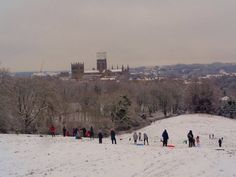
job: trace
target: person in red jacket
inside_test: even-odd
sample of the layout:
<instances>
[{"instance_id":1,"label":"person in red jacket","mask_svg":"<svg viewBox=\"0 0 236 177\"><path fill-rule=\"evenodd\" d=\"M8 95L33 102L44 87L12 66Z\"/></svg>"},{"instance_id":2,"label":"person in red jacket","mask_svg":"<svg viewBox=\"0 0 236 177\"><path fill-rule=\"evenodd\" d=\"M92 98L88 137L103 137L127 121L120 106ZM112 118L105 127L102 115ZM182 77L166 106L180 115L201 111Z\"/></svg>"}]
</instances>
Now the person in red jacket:
<instances>
[{"instance_id":1,"label":"person in red jacket","mask_svg":"<svg viewBox=\"0 0 236 177\"><path fill-rule=\"evenodd\" d=\"M88 131L86 133L86 137L90 137L91 133L92 132Z\"/></svg>"},{"instance_id":2,"label":"person in red jacket","mask_svg":"<svg viewBox=\"0 0 236 177\"><path fill-rule=\"evenodd\" d=\"M50 128L50 132L53 138L55 135L55 130L56 130L54 126L52 125Z\"/></svg>"}]
</instances>

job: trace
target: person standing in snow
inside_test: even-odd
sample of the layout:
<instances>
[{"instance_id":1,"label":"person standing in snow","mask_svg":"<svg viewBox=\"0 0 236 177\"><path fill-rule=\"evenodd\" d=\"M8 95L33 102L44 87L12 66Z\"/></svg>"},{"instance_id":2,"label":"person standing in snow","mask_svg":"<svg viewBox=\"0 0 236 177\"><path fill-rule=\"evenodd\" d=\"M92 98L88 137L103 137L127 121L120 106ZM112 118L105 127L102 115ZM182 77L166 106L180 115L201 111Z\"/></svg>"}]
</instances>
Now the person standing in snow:
<instances>
[{"instance_id":1,"label":"person standing in snow","mask_svg":"<svg viewBox=\"0 0 236 177\"><path fill-rule=\"evenodd\" d=\"M220 138L218 141L219 147L222 147L223 138Z\"/></svg>"},{"instance_id":2,"label":"person standing in snow","mask_svg":"<svg viewBox=\"0 0 236 177\"><path fill-rule=\"evenodd\" d=\"M87 131L85 127L81 129L83 133L83 137L86 137L86 131Z\"/></svg>"},{"instance_id":3,"label":"person standing in snow","mask_svg":"<svg viewBox=\"0 0 236 177\"><path fill-rule=\"evenodd\" d=\"M112 129L110 133L111 137L112 145L113 143L117 144L116 141L116 136L115 138L116 135L114 129Z\"/></svg>"},{"instance_id":4,"label":"person standing in snow","mask_svg":"<svg viewBox=\"0 0 236 177\"><path fill-rule=\"evenodd\" d=\"M163 133L162 132L163 143L163 147L166 146L167 146L169 137L166 129L165 129Z\"/></svg>"},{"instance_id":5,"label":"person standing in snow","mask_svg":"<svg viewBox=\"0 0 236 177\"><path fill-rule=\"evenodd\" d=\"M99 144L102 144L103 135L101 130L99 130L98 136L99 140Z\"/></svg>"},{"instance_id":6,"label":"person standing in snow","mask_svg":"<svg viewBox=\"0 0 236 177\"><path fill-rule=\"evenodd\" d=\"M65 138L66 134L66 128L67 127L63 126L63 135Z\"/></svg>"},{"instance_id":7,"label":"person standing in snow","mask_svg":"<svg viewBox=\"0 0 236 177\"><path fill-rule=\"evenodd\" d=\"M80 133L78 129L75 136L75 139L80 139Z\"/></svg>"},{"instance_id":8,"label":"person standing in snow","mask_svg":"<svg viewBox=\"0 0 236 177\"><path fill-rule=\"evenodd\" d=\"M139 141L142 141L141 135L142 136L141 132L140 131L138 137Z\"/></svg>"},{"instance_id":9,"label":"person standing in snow","mask_svg":"<svg viewBox=\"0 0 236 177\"><path fill-rule=\"evenodd\" d=\"M90 132L90 139L93 138L94 140L94 131L92 126L91 125Z\"/></svg>"},{"instance_id":10,"label":"person standing in snow","mask_svg":"<svg viewBox=\"0 0 236 177\"><path fill-rule=\"evenodd\" d=\"M76 127L73 131L73 135L74 137L78 134L76 133L80 130L77 128Z\"/></svg>"},{"instance_id":11,"label":"person standing in snow","mask_svg":"<svg viewBox=\"0 0 236 177\"><path fill-rule=\"evenodd\" d=\"M194 137L192 131L193 130L190 130L187 136L188 138L189 143L189 147L193 147L194 145Z\"/></svg>"},{"instance_id":12,"label":"person standing in snow","mask_svg":"<svg viewBox=\"0 0 236 177\"><path fill-rule=\"evenodd\" d=\"M50 128L50 132L53 138L54 136L55 138L55 127L52 125Z\"/></svg>"},{"instance_id":13,"label":"person standing in snow","mask_svg":"<svg viewBox=\"0 0 236 177\"><path fill-rule=\"evenodd\" d=\"M66 136L70 136L70 133L67 129L66 134Z\"/></svg>"},{"instance_id":14,"label":"person standing in snow","mask_svg":"<svg viewBox=\"0 0 236 177\"><path fill-rule=\"evenodd\" d=\"M149 145L148 138L148 137L146 133L143 134L144 140L144 146L146 142L148 146Z\"/></svg>"},{"instance_id":15,"label":"person standing in snow","mask_svg":"<svg viewBox=\"0 0 236 177\"><path fill-rule=\"evenodd\" d=\"M138 144L137 143L138 136L136 132L134 132L133 136L134 144Z\"/></svg>"}]
</instances>

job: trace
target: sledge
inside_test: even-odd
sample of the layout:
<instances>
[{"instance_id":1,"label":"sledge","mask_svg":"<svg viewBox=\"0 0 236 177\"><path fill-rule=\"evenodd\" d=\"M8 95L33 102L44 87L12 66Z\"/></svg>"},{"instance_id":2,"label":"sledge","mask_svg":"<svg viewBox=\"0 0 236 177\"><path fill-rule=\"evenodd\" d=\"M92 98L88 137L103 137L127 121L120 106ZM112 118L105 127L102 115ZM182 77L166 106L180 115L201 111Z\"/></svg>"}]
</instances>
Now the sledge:
<instances>
[{"instance_id":1,"label":"sledge","mask_svg":"<svg viewBox=\"0 0 236 177\"><path fill-rule=\"evenodd\" d=\"M168 144L167 147L176 147L174 145Z\"/></svg>"},{"instance_id":2,"label":"sledge","mask_svg":"<svg viewBox=\"0 0 236 177\"><path fill-rule=\"evenodd\" d=\"M135 145L139 146L144 146L144 144L143 144L138 143L138 144Z\"/></svg>"}]
</instances>

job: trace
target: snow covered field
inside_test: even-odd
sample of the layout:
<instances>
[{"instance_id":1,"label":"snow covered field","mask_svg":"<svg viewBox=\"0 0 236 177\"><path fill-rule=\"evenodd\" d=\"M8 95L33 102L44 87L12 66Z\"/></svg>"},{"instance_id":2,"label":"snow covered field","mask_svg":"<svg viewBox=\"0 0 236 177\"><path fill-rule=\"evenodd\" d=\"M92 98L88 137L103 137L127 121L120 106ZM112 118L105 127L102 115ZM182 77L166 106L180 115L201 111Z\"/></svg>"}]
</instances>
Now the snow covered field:
<instances>
[{"instance_id":1,"label":"snow covered field","mask_svg":"<svg viewBox=\"0 0 236 177\"><path fill-rule=\"evenodd\" d=\"M211 115L184 115L155 122L151 125L139 131L146 132L149 136L150 146L140 146L134 145L128 139L133 136L130 134L121 135L117 137L118 145L111 145L110 139L104 139L104 144L99 145L97 139L91 141L87 139L79 140L69 137L64 138L60 136L53 138L49 136L40 137L37 135L6 135L0 134L0 177L21 177L25 176L40 177L44 176L63 177L236 177L236 121ZM194 136L200 135L201 147L189 148L182 142L188 138L185 137L190 129L193 130ZM163 148L160 142L162 131L166 128L170 137L169 143L175 145L175 148ZM209 140L208 133L214 133L216 138L224 137L223 148L219 151L217 139Z\"/></svg>"}]
</instances>

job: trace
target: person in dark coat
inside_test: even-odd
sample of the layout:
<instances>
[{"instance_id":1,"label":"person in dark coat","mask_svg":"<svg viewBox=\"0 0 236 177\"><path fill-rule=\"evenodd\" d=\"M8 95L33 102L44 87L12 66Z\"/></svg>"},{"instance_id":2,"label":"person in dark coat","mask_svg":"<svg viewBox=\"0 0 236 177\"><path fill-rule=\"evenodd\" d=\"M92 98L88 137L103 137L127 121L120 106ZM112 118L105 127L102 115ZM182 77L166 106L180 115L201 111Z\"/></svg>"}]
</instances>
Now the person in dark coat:
<instances>
[{"instance_id":1,"label":"person in dark coat","mask_svg":"<svg viewBox=\"0 0 236 177\"><path fill-rule=\"evenodd\" d=\"M112 129L110 133L111 137L112 145L113 143L117 144L116 141L116 137L115 139L116 134L114 130Z\"/></svg>"},{"instance_id":2,"label":"person in dark coat","mask_svg":"<svg viewBox=\"0 0 236 177\"><path fill-rule=\"evenodd\" d=\"M65 126L63 126L63 134L64 138L66 135L66 131L67 131Z\"/></svg>"},{"instance_id":3,"label":"person in dark coat","mask_svg":"<svg viewBox=\"0 0 236 177\"><path fill-rule=\"evenodd\" d=\"M169 137L166 129L165 129L163 133L162 134L163 142L163 146L167 146Z\"/></svg>"},{"instance_id":4,"label":"person in dark coat","mask_svg":"<svg viewBox=\"0 0 236 177\"><path fill-rule=\"evenodd\" d=\"M83 137L86 137L86 128L83 128L81 129L83 133Z\"/></svg>"},{"instance_id":5,"label":"person in dark coat","mask_svg":"<svg viewBox=\"0 0 236 177\"><path fill-rule=\"evenodd\" d=\"M75 138L79 130L77 129L79 128L75 128L73 134Z\"/></svg>"},{"instance_id":6,"label":"person in dark coat","mask_svg":"<svg viewBox=\"0 0 236 177\"><path fill-rule=\"evenodd\" d=\"M194 134L193 136L192 130L190 130L187 136L188 138L189 143L189 147L193 147L195 143L194 139L195 141L194 136Z\"/></svg>"},{"instance_id":7,"label":"person in dark coat","mask_svg":"<svg viewBox=\"0 0 236 177\"><path fill-rule=\"evenodd\" d=\"M80 139L80 133L78 129L75 136L75 139Z\"/></svg>"},{"instance_id":8,"label":"person in dark coat","mask_svg":"<svg viewBox=\"0 0 236 177\"><path fill-rule=\"evenodd\" d=\"M133 136L134 142L134 144L137 144L138 136L136 132L134 132Z\"/></svg>"},{"instance_id":9,"label":"person in dark coat","mask_svg":"<svg viewBox=\"0 0 236 177\"><path fill-rule=\"evenodd\" d=\"M98 134L99 142L99 144L102 144L103 135L101 129Z\"/></svg>"},{"instance_id":10,"label":"person in dark coat","mask_svg":"<svg viewBox=\"0 0 236 177\"><path fill-rule=\"evenodd\" d=\"M91 125L90 132L90 138L93 138L94 140L94 131L92 126Z\"/></svg>"},{"instance_id":11,"label":"person in dark coat","mask_svg":"<svg viewBox=\"0 0 236 177\"><path fill-rule=\"evenodd\" d=\"M219 147L222 147L222 144L223 138L220 138L218 141Z\"/></svg>"}]
</instances>

